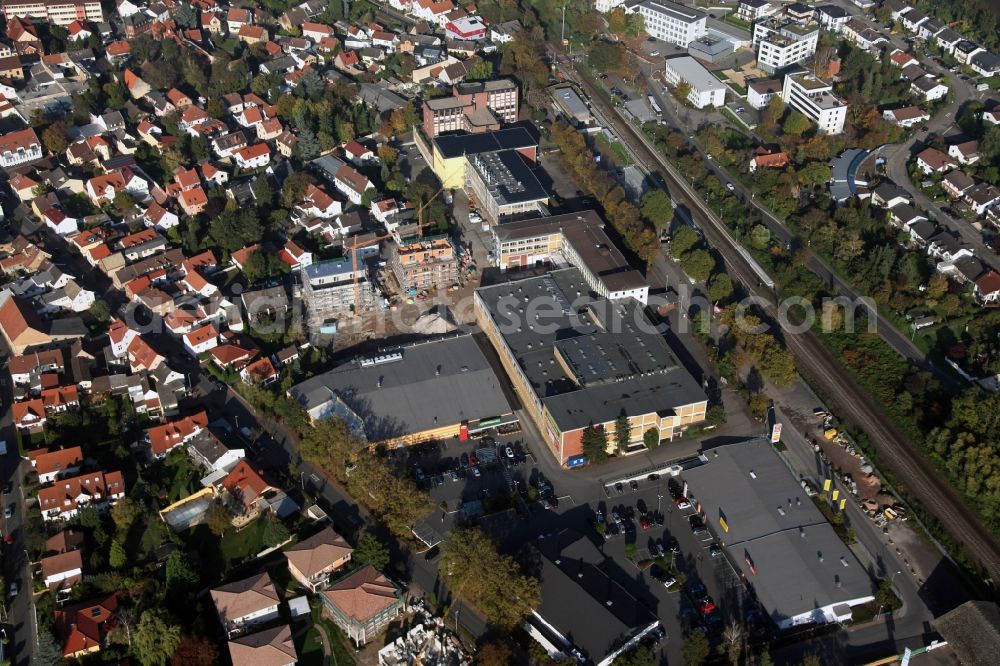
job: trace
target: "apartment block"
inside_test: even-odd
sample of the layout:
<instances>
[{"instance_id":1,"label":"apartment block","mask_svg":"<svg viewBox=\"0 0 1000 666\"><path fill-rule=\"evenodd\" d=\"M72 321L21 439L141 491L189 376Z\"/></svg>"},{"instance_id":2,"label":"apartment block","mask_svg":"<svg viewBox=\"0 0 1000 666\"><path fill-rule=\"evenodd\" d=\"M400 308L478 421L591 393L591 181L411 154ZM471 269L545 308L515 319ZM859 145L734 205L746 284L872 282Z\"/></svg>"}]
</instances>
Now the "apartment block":
<instances>
[{"instance_id":1,"label":"apartment block","mask_svg":"<svg viewBox=\"0 0 1000 666\"><path fill-rule=\"evenodd\" d=\"M388 264L402 292L411 293L438 288L446 288L458 282L459 272L459 264L452 245L446 237L436 239L427 239L401 245L391 244L389 251Z\"/></svg>"},{"instance_id":2,"label":"apartment block","mask_svg":"<svg viewBox=\"0 0 1000 666\"><path fill-rule=\"evenodd\" d=\"M511 124L517 122L519 105L519 88L512 79L462 83L454 85L452 96L426 100L423 105L423 126L426 136L431 139L444 132L461 131L476 133L499 130L502 123Z\"/></svg>"},{"instance_id":3,"label":"apartment block","mask_svg":"<svg viewBox=\"0 0 1000 666\"><path fill-rule=\"evenodd\" d=\"M819 26L811 22L805 25L786 19L780 19L776 17L770 17L755 24L752 44L757 53L758 66L764 71L772 73L801 62L815 54L819 35Z\"/></svg>"},{"instance_id":4,"label":"apartment block","mask_svg":"<svg viewBox=\"0 0 1000 666\"><path fill-rule=\"evenodd\" d=\"M356 273L351 258L345 258L314 263L302 269L302 295L307 311L307 325L312 333L331 333L336 331L335 323L338 318L353 313L355 305L355 278L357 281L357 295L360 302L360 310L364 311L374 306L375 300L375 292L369 280L366 265L359 257Z\"/></svg>"},{"instance_id":5,"label":"apartment block","mask_svg":"<svg viewBox=\"0 0 1000 666\"><path fill-rule=\"evenodd\" d=\"M822 132L829 134L838 134L843 131L848 105L832 93L832 85L804 72L785 75L781 98L785 103L806 116L817 125Z\"/></svg>"},{"instance_id":6,"label":"apartment block","mask_svg":"<svg viewBox=\"0 0 1000 666\"><path fill-rule=\"evenodd\" d=\"M645 30L650 36L685 48L693 41L705 35L707 31L706 25L707 15L700 11L689 7L665 0L644 0L631 8L631 12L641 14L645 20Z\"/></svg>"}]
</instances>

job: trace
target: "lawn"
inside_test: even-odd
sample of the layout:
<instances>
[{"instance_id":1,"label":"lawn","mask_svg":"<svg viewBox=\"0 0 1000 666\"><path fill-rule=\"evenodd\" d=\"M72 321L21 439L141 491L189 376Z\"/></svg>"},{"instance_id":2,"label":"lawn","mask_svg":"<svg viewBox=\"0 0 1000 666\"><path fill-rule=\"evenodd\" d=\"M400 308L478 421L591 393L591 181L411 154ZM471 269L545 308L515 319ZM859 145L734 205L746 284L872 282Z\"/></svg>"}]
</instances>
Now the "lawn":
<instances>
[{"instance_id":1,"label":"lawn","mask_svg":"<svg viewBox=\"0 0 1000 666\"><path fill-rule=\"evenodd\" d=\"M622 143L618 141L610 141L604 134L597 134L596 139L601 146L611 152L616 163L620 166L631 166L634 162Z\"/></svg>"},{"instance_id":2,"label":"lawn","mask_svg":"<svg viewBox=\"0 0 1000 666\"><path fill-rule=\"evenodd\" d=\"M316 626L312 626L306 632L295 639L295 644L298 657L298 664L302 666L322 666L324 662L324 656L322 643L319 636L319 630Z\"/></svg>"},{"instance_id":3,"label":"lawn","mask_svg":"<svg viewBox=\"0 0 1000 666\"><path fill-rule=\"evenodd\" d=\"M354 651L349 640L337 626L330 620L322 615L322 600L318 597L310 598L311 615L315 627L323 627L331 644L331 651L330 662L331 666L352 666L355 662Z\"/></svg>"},{"instance_id":4,"label":"lawn","mask_svg":"<svg viewBox=\"0 0 1000 666\"><path fill-rule=\"evenodd\" d=\"M185 539L197 548L202 564L203 578L224 577L241 563L255 556L265 548L263 534L266 521L260 518L239 532L228 531L221 540L204 524L192 527Z\"/></svg>"}]
</instances>

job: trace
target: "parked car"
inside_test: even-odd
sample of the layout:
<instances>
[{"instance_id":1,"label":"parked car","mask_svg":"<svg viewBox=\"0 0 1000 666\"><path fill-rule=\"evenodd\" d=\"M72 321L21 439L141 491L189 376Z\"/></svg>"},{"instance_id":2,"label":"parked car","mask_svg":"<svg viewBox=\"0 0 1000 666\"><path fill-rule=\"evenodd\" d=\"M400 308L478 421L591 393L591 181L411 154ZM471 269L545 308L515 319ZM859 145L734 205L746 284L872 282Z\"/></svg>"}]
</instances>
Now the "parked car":
<instances>
[{"instance_id":1,"label":"parked car","mask_svg":"<svg viewBox=\"0 0 1000 666\"><path fill-rule=\"evenodd\" d=\"M718 544L714 543L709 546L709 553L712 559L717 558L722 556L723 552L721 548Z\"/></svg>"},{"instance_id":2,"label":"parked car","mask_svg":"<svg viewBox=\"0 0 1000 666\"><path fill-rule=\"evenodd\" d=\"M9 586L9 596L12 598L17 596L19 592L19 587L17 581L12 581Z\"/></svg>"},{"instance_id":3,"label":"parked car","mask_svg":"<svg viewBox=\"0 0 1000 666\"><path fill-rule=\"evenodd\" d=\"M711 597L705 597L699 602L698 607L699 611L704 615L707 615L715 611L717 607Z\"/></svg>"},{"instance_id":4,"label":"parked car","mask_svg":"<svg viewBox=\"0 0 1000 666\"><path fill-rule=\"evenodd\" d=\"M478 466L472 466L471 468L473 476L477 478L481 476L481 472Z\"/></svg>"},{"instance_id":5,"label":"parked car","mask_svg":"<svg viewBox=\"0 0 1000 666\"><path fill-rule=\"evenodd\" d=\"M13 517L16 505L13 501L7 505L5 509L4 514L5 519L10 519Z\"/></svg>"},{"instance_id":6,"label":"parked car","mask_svg":"<svg viewBox=\"0 0 1000 666\"><path fill-rule=\"evenodd\" d=\"M506 457L510 460L513 460L515 456L514 457L514 452L511 446L507 446L505 449L505 453Z\"/></svg>"},{"instance_id":7,"label":"parked car","mask_svg":"<svg viewBox=\"0 0 1000 666\"><path fill-rule=\"evenodd\" d=\"M672 576L669 576L662 581L665 588L669 589L674 586L677 582L676 578Z\"/></svg>"},{"instance_id":8,"label":"parked car","mask_svg":"<svg viewBox=\"0 0 1000 666\"><path fill-rule=\"evenodd\" d=\"M475 453L471 453L470 455L469 453L469 464L473 466L475 466L479 464L479 462L478 458Z\"/></svg>"},{"instance_id":9,"label":"parked car","mask_svg":"<svg viewBox=\"0 0 1000 666\"><path fill-rule=\"evenodd\" d=\"M688 499L682 496L674 498L674 502L678 509L687 509L691 507L691 505Z\"/></svg>"},{"instance_id":10,"label":"parked car","mask_svg":"<svg viewBox=\"0 0 1000 666\"><path fill-rule=\"evenodd\" d=\"M650 526L650 522L647 516L644 515L640 517L640 526L642 530L648 530Z\"/></svg>"},{"instance_id":11,"label":"parked car","mask_svg":"<svg viewBox=\"0 0 1000 666\"><path fill-rule=\"evenodd\" d=\"M616 483L614 487L618 494L620 495L624 493L624 488L623 483L620 482Z\"/></svg>"},{"instance_id":12,"label":"parked car","mask_svg":"<svg viewBox=\"0 0 1000 666\"><path fill-rule=\"evenodd\" d=\"M630 483L630 488L634 491L638 491L639 487L638 481L634 480L632 480L628 483Z\"/></svg>"},{"instance_id":13,"label":"parked car","mask_svg":"<svg viewBox=\"0 0 1000 666\"><path fill-rule=\"evenodd\" d=\"M727 190L731 192L735 191L735 187L733 183L729 181L726 185Z\"/></svg>"},{"instance_id":14,"label":"parked car","mask_svg":"<svg viewBox=\"0 0 1000 666\"><path fill-rule=\"evenodd\" d=\"M706 532L706 527L704 522L700 515L690 515L689 518L689 524L691 528L693 534L697 535Z\"/></svg>"}]
</instances>

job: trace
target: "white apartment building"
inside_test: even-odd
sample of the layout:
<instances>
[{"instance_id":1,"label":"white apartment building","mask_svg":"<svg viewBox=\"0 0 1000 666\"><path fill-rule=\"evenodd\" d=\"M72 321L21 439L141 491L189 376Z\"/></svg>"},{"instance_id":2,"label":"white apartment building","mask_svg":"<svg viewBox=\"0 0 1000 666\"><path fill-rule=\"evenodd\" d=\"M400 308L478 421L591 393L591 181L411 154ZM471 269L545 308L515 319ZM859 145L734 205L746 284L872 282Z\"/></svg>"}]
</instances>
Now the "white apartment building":
<instances>
[{"instance_id":1,"label":"white apartment building","mask_svg":"<svg viewBox=\"0 0 1000 666\"><path fill-rule=\"evenodd\" d=\"M14 131L0 136L0 166L11 167L28 162L39 159L43 156L42 146L33 128Z\"/></svg>"},{"instance_id":2,"label":"white apartment building","mask_svg":"<svg viewBox=\"0 0 1000 666\"><path fill-rule=\"evenodd\" d=\"M595 0L594 7L600 13L604 14L623 4L625 0Z\"/></svg>"},{"instance_id":3,"label":"white apartment building","mask_svg":"<svg viewBox=\"0 0 1000 666\"><path fill-rule=\"evenodd\" d=\"M822 132L829 134L838 134L843 131L848 105L843 101L832 94L832 85L804 72L785 75L781 97L785 103L806 116L817 125Z\"/></svg>"},{"instance_id":4,"label":"white apartment building","mask_svg":"<svg viewBox=\"0 0 1000 666\"><path fill-rule=\"evenodd\" d=\"M105 21L100 0L3 0L2 7L4 18L8 21L13 18L23 18L40 19L56 25L66 26L76 21L99 23Z\"/></svg>"},{"instance_id":5,"label":"white apartment building","mask_svg":"<svg viewBox=\"0 0 1000 666\"><path fill-rule=\"evenodd\" d=\"M721 82L693 58L689 56L674 57L665 60L665 78L669 84L676 86L683 81L690 85L690 91L686 99L694 106L700 109L707 106L720 107L725 104L725 85Z\"/></svg>"},{"instance_id":6,"label":"white apartment building","mask_svg":"<svg viewBox=\"0 0 1000 666\"><path fill-rule=\"evenodd\" d=\"M691 42L705 35L707 31L706 25L707 15L698 10L664 0L644 0L630 9L631 12L641 14L645 20L645 30L652 37L687 48Z\"/></svg>"},{"instance_id":7,"label":"white apartment building","mask_svg":"<svg viewBox=\"0 0 1000 666\"><path fill-rule=\"evenodd\" d=\"M814 54L817 48L819 33L819 27L814 23L803 25L787 20L781 20L775 17L770 17L754 24L753 46L757 53L758 66L764 71L772 73L801 62Z\"/></svg>"}]
</instances>

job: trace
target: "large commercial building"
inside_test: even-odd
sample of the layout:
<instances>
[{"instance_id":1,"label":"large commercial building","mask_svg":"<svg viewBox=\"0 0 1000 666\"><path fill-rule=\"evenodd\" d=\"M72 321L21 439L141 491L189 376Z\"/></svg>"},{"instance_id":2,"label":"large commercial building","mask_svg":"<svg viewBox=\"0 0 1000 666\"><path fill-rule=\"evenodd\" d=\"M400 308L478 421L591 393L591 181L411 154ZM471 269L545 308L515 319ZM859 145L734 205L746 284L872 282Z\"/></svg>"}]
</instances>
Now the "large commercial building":
<instances>
[{"instance_id":1,"label":"large commercial building","mask_svg":"<svg viewBox=\"0 0 1000 666\"><path fill-rule=\"evenodd\" d=\"M477 205L485 220L494 226L507 217L537 212L548 202L548 192L535 175L527 161L517 150L509 149L500 151L479 153L469 157L464 189L471 200Z\"/></svg>"},{"instance_id":2,"label":"large commercial building","mask_svg":"<svg viewBox=\"0 0 1000 666\"><path fill-rule=\"evenodd\" d=\"M459 264L451 242L446 238L429 238L400 245L392 243L388 251L388 265L402 292L409 294L414 294L422 290L445 289L458 282L459 274Z\"/></svg>"},{"instance_id":3,"label":"large commercial building","mask_svg":"<svg viewBox=\"0 0 1000 666\"><path fill-rule=\"evenodd\" d=\"M693 58L688 55L665 59L665 78L670 85L677 86L683 81L691 87L686 99L694 106L700 109L707 106L720 107L725 104L725 96L726 86Z\"/></svg>"},{"instance_id":4,"label":"large commercial building","mask_svg":"<svg viewBox=\"0 0 1000 666\"><path fill-rule=\"evenodd\" d=\"M423 128L427 138L433 138L444 132L459 131L475 133L498 130L503 123L511 124L517 122L519 106L519 89L517 84L509 79L489 81L461 83L454 86L452 96L429 99L423 102Z\"/></svg>"},{"instance_id":5,"label":"large commercial building","mask_svg":"<svg viewBox=\"0 0 1000 666\"><path fill-rule=\"evenodd\" d=\"M652 37L687 48L690 43L706 34L706 27L707 15L698 10L666 0L645 0L631 7L630 12L642 14L645 21L645 31Z\"/></svg>"},{"instance_id":6,"label":"large commercial building","mask_svg":"<svg viewBox=\"0 0 1000 666\"><path fill-rule=\"evenodd\" d=\"M833 94L831 85L810 74L801 72L785 76L781 96L785 104L802 113L819 126L820 131L829 134L838 134L843 132L848 104Z\"/></svg>"},{"instance_id":7,"label":"large commercial building","mask_svg":"<svg viewBox=\"0 0 1000 666\"><path fill-rule=\"evenodd\" d=\"M473 134L438 136L429 142L418 132L414 132L414 139L419 151L445 188L462 188L466 186L469 157L482 153L495 152L503 150L516 150L532 164L537 158L537 142L524 127L512 127L497 131Z\"/></svg>"},{"instance_id":8,"label":"large commercial building","mask_svg":"<svg viewBox=\"0 0 1000 666\"><path fill-rule=\"evenodd\" d=\"M331 333L336 331L336 319L354 313L356 295L360 302L361 312L375 305L375 293L369 280L365 262L359 256L357 272L355 272L352 260L348 258L313 263L301 271L303 299L307 310L307 323L310 331L314 333ZM357 291L355 287L355 277L357 281Z\"/></svg>"},{"instance_id":9,"label":"large commercial building","mask_svg":"<svg viewBox=\"0 0 1000 666\"><path fill-rule=\"evenodd\" d=\"M865 568L839 537L774 450L767 438L715 447L703 465L684 470L683 478L731 561L744 580L751 585L766 614L782 629L802 624L842 622L852 619L851 607L873 600L873 583Z\"/></svg>"},{"instance_id":10,"label":"large commercial building","mask_svg":"<svg viewBox=\"0 0 1000 666\"><path fill-rule=\"evenodd\" d=\"M615 300L633 298L644 304L648 301L648 285L640 272L632 268L604 231L604 222L594 210L587 210L555 216L529 219L493 227L493 244L497 267L502 271L515 270L544 265L560 267L571 265L579 269L590 289L600 297Z\"/></svg>"},{"instance_id":11,"label":"large commercial building","mask_svg":"<svg viewBox=\"0 0 1000 666\"><path fill-rule=\"evenodd\" d=\"M770 17L754 24L753 39L753 46L756 50L758 67L766 72L773 73L801 62L815 54L817 47L820 27L814 23L803 25L787 19L782 20L776 17Z\"/></svg>"},{"instance_id":12,"label":"large commercial building","mask_svg":"<svg viewBox=\"0 0 1000 666\"><path fill-rule=\"evenodd\" d=\"M552 454L561 465L573 466L585 463L582 436L589 427L601 429L608 435L609 451L614 450L616 420L625 415L629 423L629 452L643 450L644 433L652 429L661 440L672 440L690 426L705 420L707 397L697 382L677 361L660 331L647 319L641 304L635 300L617 301L595 298L578 268L564 268L541 276L475 290L476 321L494 346L522 404L536 424Z\"/></svg>"},{"instance_id":13,"label":"large commercial building","mask_svg":"<svg viewBox=\"0 0 1000 666\"><path fill-rule=\"evenodd\" d=\"M365 436L369 443L394 447L424 441L465 435L477 429L481 422L495 424L515 421L512 408L492 367L475 337L469 334L437 339L391 350L372 356L358 358L299 384L291 389L290 395L305 408L313 420L337 417L344 419L354 431Z\"/></svg>"},{"instance_id":14,"label":"large commercial building","mask_svg":"<svg viewBox=\"0 0 1000 666\"><path fill-rule=\"evenodd\" d=\"M67 26L75 21L99 23L104 21L103 11L99 0L4 0L1 4L5 20L9 21L13 18L24 18L39 19L56 25Z\"/></svg>"}]
</instances>

